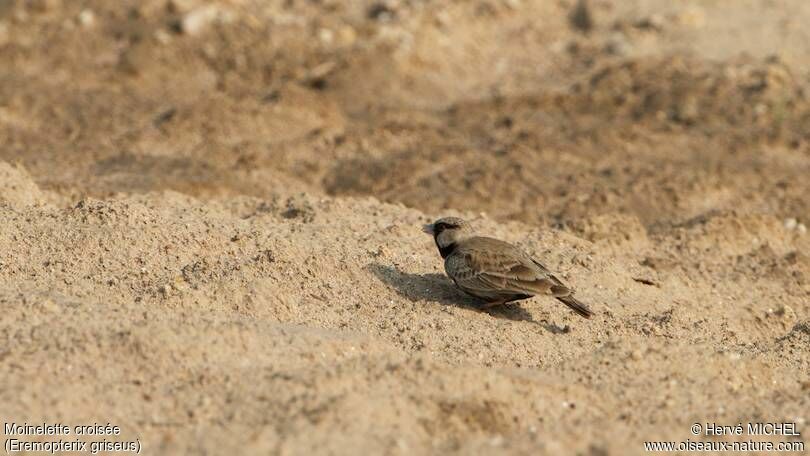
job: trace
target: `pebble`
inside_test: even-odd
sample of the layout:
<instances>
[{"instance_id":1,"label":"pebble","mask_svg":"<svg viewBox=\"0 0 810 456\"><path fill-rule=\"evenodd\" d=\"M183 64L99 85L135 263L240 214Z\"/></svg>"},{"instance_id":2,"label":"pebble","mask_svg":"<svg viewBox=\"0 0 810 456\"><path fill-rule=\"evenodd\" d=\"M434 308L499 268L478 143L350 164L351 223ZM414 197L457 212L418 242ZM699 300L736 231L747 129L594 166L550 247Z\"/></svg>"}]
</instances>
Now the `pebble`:
<instances>
[{"instance_id":1,"label":"pebble","mask_svg":"<svg viewBox=\"0 0 810 456\"><path fill-rule=\"evenodd\" d=\"M216 20L218 13L218 9L213 6L208 6L193 10L184 16L181 22L181 28L183 32L190 35L194 35L198 34Z\"/></svg>"},{"instance_id":2,"label":"pebble","mask_svg":"<svg viewBox=\"0 0 810 456\"><path fill-rule=\"evenodd\" d=\"M733 352L729 354L729 359L732 361L737 361L741 359L742 357L739 353L735 353Z\"/></svg>"},{"instance_id":3,"label":"pebble","mask_svg":"<svg viewBox=\"0 0 810 456\"><path fill-rule=\"evenodd\" d=\"M778 316L788 319L792 320L796 319L796 313L792 307L785 304L776 309L773 313Z\"/></svg>"},{"instance_id":4,"label":"pebble","mask_svg":"<svg viewBox=\"0 0 810 456\"><path fill-rule=\"evenodd\" d=\"M162 29L159 29L154 32L154 37L156 41L163 45L166 45L170 43L172 39L171 35L166 30Z\"/></svg>"},{"instance_id":5,"label":"pebble","mask_svg":"<svg viewBox=\"0 0 810 456\"><path fill-rule=\"evenodd\" d=\"M569 14L569 22L572 27L580 32L587 33L593 29L594 25L594 21L587 0L579 0Z\"/></svg>"},{"instance_id":6,"label":"pebble","mask_svg":"<svg viewBox=\"0 0 810 456\"><path fill-rule=\"evenodd\" d=\"M803 235L807 232L807 228L804 223L800 223L794 218L787 218L784 222L784 226L787 230L791 231L795 230L799 235Z\"/></svg>"},{"instance_id":7,"label":"pebble","mask_svg":"<svg viewBox=\"0 0 810 456\"><path fill-rule=\"evenodd\" d=\"M49 299L45 299L42 303L42 305L45 311L53 313L57 312L61 310L60 308L53 300Z\"/></svg>"},{"instance_id":8,"label":"pebble","mask_svg":"<svg viewBox=\"0 0 810 456\"><path fill-rule=\"evenodd\" d=\"M327 76L334 71L337 65L334 61L327 61L317 65L308 72L306 79L311 80L321 79Z\"/></svg>"},{"instance_id":9,"label":"pebble","mask_svg":"<svg viewBox=\"0 0 810 456\"><path fill-rule=\"evenodd\" d=\"M181 24L181 29L183 33L190 35L195 35L199 34L216 22L225 23L232 22L234 18L233 14L215 5L207 5L195 9L186 14L182 19Z\"/></svg>"},{"instance_id":10,"label":"pebble","mask_svg":"<svg viewBox=\"0 0 810 456\"><path fill-rule=\"evenodd\" d=\"M79 13L78 17L78 21L81 26L85 28L89 28L94 26L96 21L95 14L92 10L88 9L84 9Z\"/></svg>"},{"instance_id":11,"label":"pebble","mask_svg":"<svg viewBox=\"0 0 810 456\"><path fill-rule=\"evenodd\" d=\"M665 27L666 23L664 16L658 14L654 14L650 16L640 20L636 23L636 27L642 29L646 29L656 31L661 31Z\"/></svg>"},{"instance_id":12,"label":"pebble","mask_svg":"<svg viewBox=\"0 0 810 456\"><path fill-rule=\"evenodd\" d=\"M318 32L318 37L320 41L324 44L331 44L334 40L335 34L331 29L325 28L321 28Z\"/></svg>"},{"instance_id":13,"label":"pebble","mask_svg":"<svg viewBox=\"0 0 810 456\"><path fill-rule=\"evenodd\" d=\"M368 9L367 12L367 17L370 19L377 20L383 22L389 22L396 18L397 12L396 5L390 5L384 2L373 3Z\"/></svg>"}]
</instances>

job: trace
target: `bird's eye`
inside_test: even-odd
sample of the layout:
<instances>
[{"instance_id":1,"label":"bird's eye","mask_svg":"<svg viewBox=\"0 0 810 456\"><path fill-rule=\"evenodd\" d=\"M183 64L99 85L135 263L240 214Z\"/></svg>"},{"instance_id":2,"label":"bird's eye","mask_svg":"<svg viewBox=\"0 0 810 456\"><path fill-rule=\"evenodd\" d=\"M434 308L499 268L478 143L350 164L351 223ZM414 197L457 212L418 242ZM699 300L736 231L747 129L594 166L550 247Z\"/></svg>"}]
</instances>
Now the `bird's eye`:
<instances>
[{"instance_id":1,"label":"bird's eye","mask_svg":"<svg viewBox=\"0 0 810 456\"><path fill-rule=\"evenodd\" d=\"M439 222L434 225L434 230L438 233L439 233L445 230L450 229L458 228L460 226L445 222Z\"/></svg>"}]
</instances>

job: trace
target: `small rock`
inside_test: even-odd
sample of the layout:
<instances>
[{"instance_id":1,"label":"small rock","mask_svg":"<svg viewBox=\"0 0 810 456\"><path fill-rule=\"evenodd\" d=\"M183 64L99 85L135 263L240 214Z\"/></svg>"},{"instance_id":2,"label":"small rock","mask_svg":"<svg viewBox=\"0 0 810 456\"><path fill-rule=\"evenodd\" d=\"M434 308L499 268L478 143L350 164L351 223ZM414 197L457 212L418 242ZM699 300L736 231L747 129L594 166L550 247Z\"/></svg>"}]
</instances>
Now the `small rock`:
<instances>
[{"instance_id":1,"label":"small rock","mask_svg":"<svg viewBox=\"0 0 810 456\"><path fill-rule=\"evenodd\" d=\"M784 226L787 230L791 230L791 231L797 228L798 223L796 219L794 218L786 218L784 222Z\"/></svg>"},{"instance_id":2,"label":"small rock","mask_svg":"<svg viewBox=\"0 0 810 456\"><path fill-rule=\"evenodd\" d=\"M662 15L658 14L654 14L642 19L635 23L636 28L655 31L660 31L664 28L666 21Z\"/></svg>"},{"instance_id":3,"label":"small rock","mask_svg":"<svg viewBox=\"0 0 810 456\"><path fill-rule=\"evenodd\" d=\"M157 42L163 45L166 45L170 43L172 39L171 34L164 29L157 29L154 33L154 37Z\"/></svg>"},{"instance_id":4,"label":"small rock","mask_svg":"<svg viewBox=\"0 0 810 456\"><path fill-rule=\"evenodd\" d=\"M587 0L578 0L575 6L569 15L569 22L573 28L584 33L589 33L594 27L594 23L588 2Z\"/></svg>"},{"instance_id":5,"label":"small rock","mask_svg":"<svg viewBox=\"0 0 810 456\"><path fill-rule=\"evenodd\" d=\"M181 29L185 34L194 35L198 34L216 20L218 13L218 9L213 6L202 7L204 8L195 9L184 16L181 22Z\"/></svg>"},{"instance_id":6,"label":"small rock","mask_svg":"<svg viewBox=\"0 0 810 456\"><path fill-rule=\"evenodd\" d=\"M338 67L334 61L326 61L316 66L309 71L304 78L304 82L308 85L316 89L321 89L325 88L327 84L326 82L329 75Z\"/></svg>"},{"instance_id":7,"label":"small rock","mask_svg":"<svg viewBox=\"0 0 810 456\"><path fill-rule=\"evenodd\" d=\"M44 310L51 313L55 313L61 310L60 308L53 300L49 299L45 299L42 303L42 306Z\"/></svg>"},{"instance_id":8,"label":"small rock","mask_svg":"<svg viewBox=\"0 0 810 456\"><path fill-rule=\"evenodd\" d=\"M774 311L774 315L784 318L794 320L796 319L796 314L794 310L788 305L782 305Z\"/></svg>"},{"instance_id":9,"label":"small rock","mask_svg":"<svg viewBox=\"0 0 810 456\"><path fill-rule=\"evenodd\" d=\"M318 37L320 41L324 44L330 44L334 41L335 33L330 29L326 28L322 28L318 30Z\"/></svg>"},{"instance_id":10,"label":"small rock","mask_svg":"<svg viewBox=\"0 0 810 456\"><path fill-rule=\"evenodd\" d=\"M199 34L215 23L226 23L230 22L234 19L233 14L216 5L207 5L195 9L186 14L182 19L180 24L180 28L183 33L193 36Z\"/></svg>"},{"instance_id":11,"label":"small rock","mask_svg":"<svg viewBox=\"0 0 810 456\"><path fill-rule=\"evenodd\" d=\"M92 10L88 9L84 9L79 13L78 17L78 21L81 26L85 28L89 28L94 26L96 21L95 14Z\"/></svg>"},{"instance_id":12,"label":"small rock","mask_svg":"<svg viewBox=\"0 0 810 456\"><path fill-rule=\"evenodd\" d=\"M391 6L383 2L373 3L368 9L367 12L367 17L370 19L386 22L390 21L396 18L397 11Z\"/></svg>"},{"instance_id":13,"label":"small rock","mask_svg":"<svg viewBox=\"0 0 810 456\"><path fill-rule=\"evenodd\" d=\"M806 234L807 230L806 226L802 223L799 223L796 228L797 232L801 235L802 235Z\"/></svg>"},{"instance_id":14,"label":"small rock","mask_svg":"<svg viewBox=\"0 0 810 456\"><path fill-rule=\"evenodd\" d=\"M731 352L728 356L731 361L737 361L741 359L742 358L741 354L735 352Z\"/></svg>"}]
</instances>

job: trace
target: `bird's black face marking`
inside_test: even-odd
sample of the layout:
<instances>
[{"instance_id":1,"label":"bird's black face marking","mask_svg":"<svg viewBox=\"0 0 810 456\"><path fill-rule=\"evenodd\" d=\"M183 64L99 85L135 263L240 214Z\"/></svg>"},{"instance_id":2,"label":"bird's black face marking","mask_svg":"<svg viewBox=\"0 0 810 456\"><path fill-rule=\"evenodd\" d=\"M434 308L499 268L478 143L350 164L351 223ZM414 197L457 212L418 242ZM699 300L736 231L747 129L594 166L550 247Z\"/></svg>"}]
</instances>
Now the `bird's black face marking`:
<instances>
[{"instance_id":1,"label":"bird's black face marking","mask_svg":"<svg viewBox=\"0 0 810 456\"><path fill-rule=\"evenodd\" d=\"M445 217L423 227L423 231L431 235L434 239L435 243L439 250L442 258L446 258L457 248L457 243L470 236L471 232L470 227L461 219L454 217Z\"/></svg>"},{"instance_id":2,"label":"bird's black face marking","mask_svg":"<svg viewBox=\"0 0 810 456\"><path fill-rule=\"evenodd\" d=\"M434 236L434 240L440 252L441 258L447 258L457 247L455 242L442 246L440 243L438 238L444 231L454 229L458 229L460 225L449 222L442 221L434 224L433 226Z\"/></svg>"},{"instance_id":3,"label":"bird's black face marking","mask_svg":"<svg viewBox=\"0 0 810 456\"><path fill-rule=\"evenodd\" d=\"M437 246L439 250L440 254L443 259L445 258L454 252L457 246L457 244L456 243L452 243L444 247L440 246L437 241Z\"/></svg>"},{"instance_id":4,"label":"bird's black face marking","mask_svg":"<svg viewBox=\"0 0 810 456\"><path fill-rule=\"evenodd\" d=\"M437 236L447 229L454 229L459 228L459 225L441 221L443 222L438 222L433 225L434 235L435 236Z\"/></svg>"}]
</instances>

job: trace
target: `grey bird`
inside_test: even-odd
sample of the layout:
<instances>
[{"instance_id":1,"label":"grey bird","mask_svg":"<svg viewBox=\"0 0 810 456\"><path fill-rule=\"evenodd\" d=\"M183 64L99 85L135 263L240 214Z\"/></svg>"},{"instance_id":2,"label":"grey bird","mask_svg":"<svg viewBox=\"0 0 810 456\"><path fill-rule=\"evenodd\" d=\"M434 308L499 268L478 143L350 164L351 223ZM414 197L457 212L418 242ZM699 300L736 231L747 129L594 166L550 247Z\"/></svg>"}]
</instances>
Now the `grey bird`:
<instances>
[{"instance_id":1,"label":"grey bird","mask_svg":"<svg viewBox=\"0 0 810 456\"><path fill-rule=\"evenodd\" d=\"M462 219L455 217L445 217L423 227L423 231L433 236L435 242L443 259L446 273L463 292L485 301L483 308L488 308L519 300L527 299L537 295L544 295L554 297L582 317L589 318L593 313L587 305L573 297L573 291L556 278L548 269L514 245L494 238L477 236L469 224Z\"/></svg>"}]
</instances>

